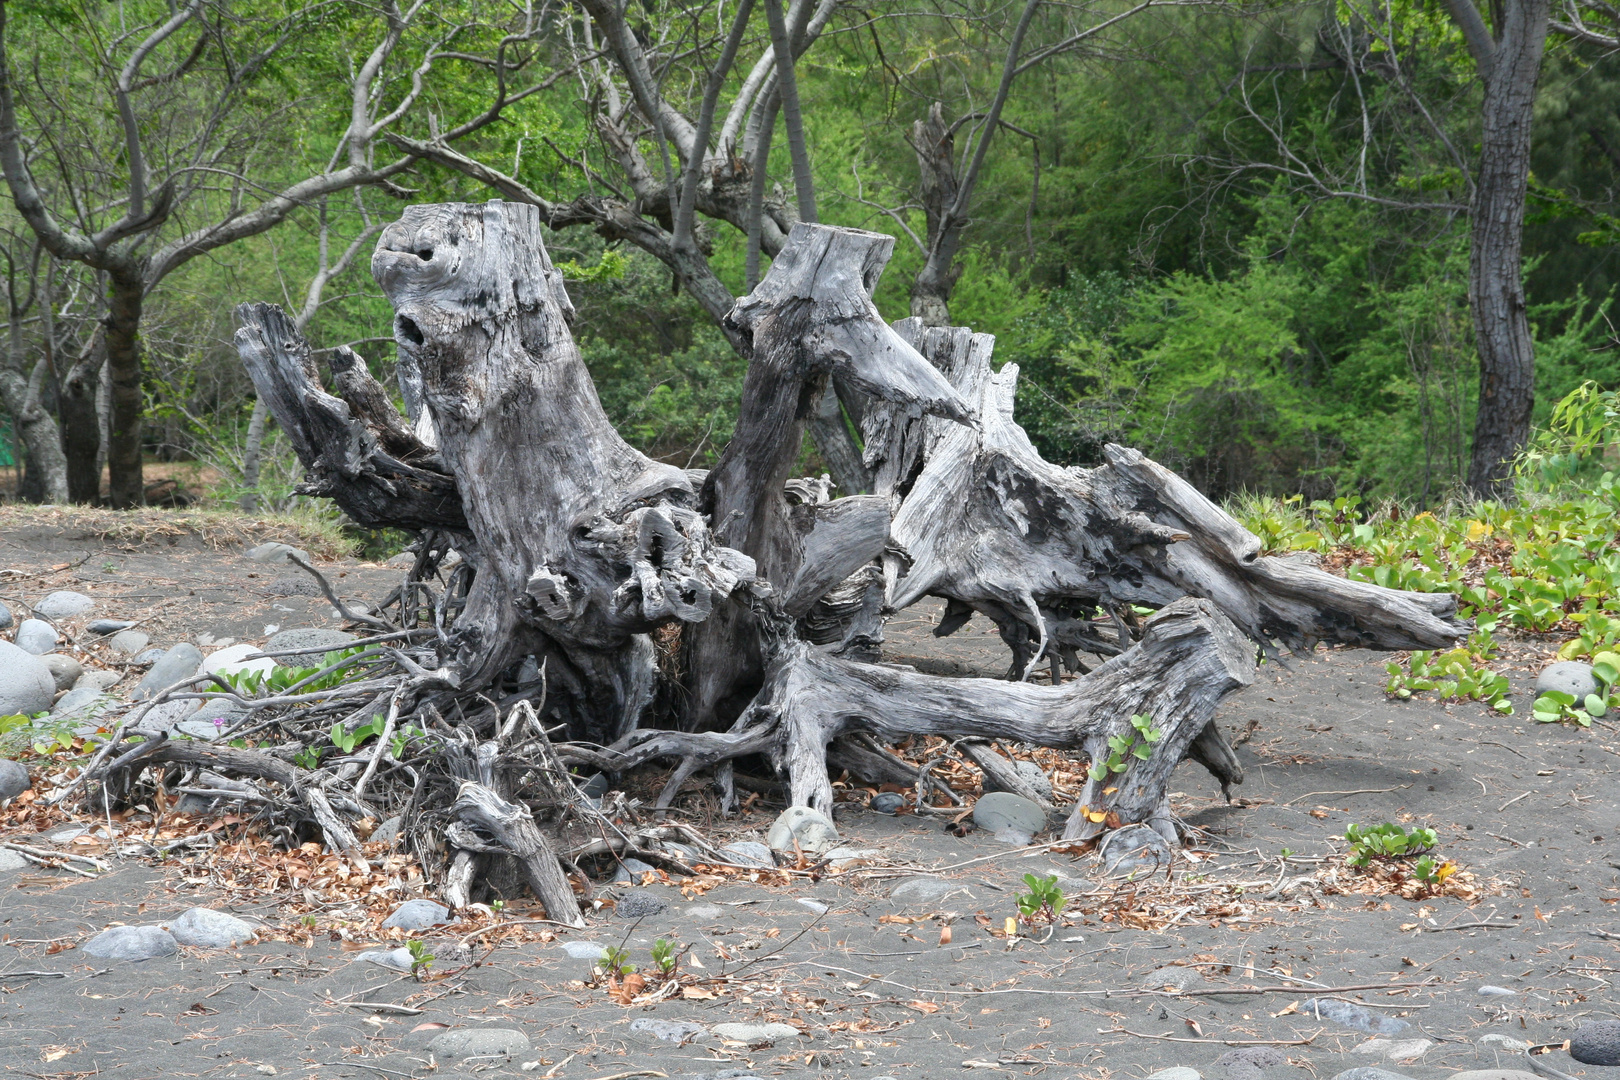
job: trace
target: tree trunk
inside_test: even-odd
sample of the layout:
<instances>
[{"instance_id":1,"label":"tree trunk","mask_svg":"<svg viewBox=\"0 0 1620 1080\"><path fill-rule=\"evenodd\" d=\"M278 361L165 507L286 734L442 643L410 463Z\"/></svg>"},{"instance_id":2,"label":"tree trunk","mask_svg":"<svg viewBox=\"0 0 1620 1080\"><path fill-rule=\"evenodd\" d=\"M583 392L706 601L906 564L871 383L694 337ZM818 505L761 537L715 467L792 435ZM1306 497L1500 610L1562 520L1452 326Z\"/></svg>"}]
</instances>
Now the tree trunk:
<instances>
[{"instance_id":1,"label":"tree trunk","mask_svg":"<svg viewBox=\"0 0 1620 1080\"><path fill-rule=\"evenodd\" d=\"M934 102L926 119L914 122L912 142L918 160L921 200L925 211L927 251L924 264L915 277L911 292L911 315L922 320L924 326L941 327L950 326L949 301L962 269L955 264L965 223L949 214L958 197L954 142L950 128L943 119L941 103Z\"/></svg>"},{"instance_id":2,"label":"tree trunk","mask_svg":"<svg viewBox=\"0 0 1620 1080\"><path fill-rule=\"evenodd\" d=\"M1492 9L1502 13L1494 54L1484 74L1480 165L1471 211L1470 301L1480 359L1480 386L1468 485L1480 498L1512 498L1512 462L1529 437L1534 397L1534 347L1526 312L1521 249L1536 89L1547 31L1549 0L1512 0Z\"/></svg>"},{"instance_id":3,"label":"tree trunk","mask_svg":"<svg viewBox=\"0 0 1620 1080\"><path fill-rule=\"evenodd\" d=\"M111 389L111 431L106 450L109 475L109 505L121 509L142 505L144 501L142 449L142 421L144 409L139 333L145 289L144 276L136 269L120 269L110 271L111 294L105 334L109 378Z\"/></svg>"},{"instance_id":4,"label":"tree trunk","mask_svg":"<svg viewBox=\"0 0 1620 1080\"><path fill-rule=\"evenodd\" d=\"M94 505L99 502L101 493L100 456L102 448L102 434L98 403L101 392L102 369L106 361L104 328L97 327L89 346L75 362L63 380L59 409L67 472L68 497L71 502Z\"/></svg>"},{"instance_id":5,"label":"tree trunk","mask_svg":"<svg viewBox=\"0 0 1620 1080\"><path fill-rule=\"evenodd\" d=\"M256 395L246 436L243 455L243 480L244 490L239 500L239 508L246 513L256 512L260 508L261 498L257 489L261 470L261 458L268 414L263 398Z\"/></svg>"},{"instance_id":6,"label":"tree trunk","mask_svg":"<svg viewBox=\"0 0 1620 1080\"><path fill-rule=\"evenodd\" d=\"M541 215L530 205L492 202L411 207L380 239L372 270L395 308L399 364L411 366L438 435L440 456L457 480L473 544L464 554L476 575L453 637L458 665L471 684L480 685L537 643L570 669L583 696L573 719L581 736L608 742L635 728L652 696L655 674L648 632L669 619L700 623L735 588L754 579L754 561L716 543L694 505L696 496L684 470L649 459L621 440L604 413L568 327L574 309L541 241Z\"/></svg>"}]
</instances>

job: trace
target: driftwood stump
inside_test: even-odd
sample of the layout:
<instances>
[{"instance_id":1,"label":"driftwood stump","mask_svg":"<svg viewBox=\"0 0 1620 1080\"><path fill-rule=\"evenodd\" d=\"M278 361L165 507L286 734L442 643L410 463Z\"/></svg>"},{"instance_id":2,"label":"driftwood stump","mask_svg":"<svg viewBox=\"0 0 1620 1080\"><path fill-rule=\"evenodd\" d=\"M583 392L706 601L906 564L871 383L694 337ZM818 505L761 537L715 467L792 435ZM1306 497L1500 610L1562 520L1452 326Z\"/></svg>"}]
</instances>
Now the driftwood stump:
<instances>
[{"instance_id":1,"label":"driftwood stump","mask_svg":"<svg viewBox=\"0 0 1620 1080\"><path fill-rule=\"evenodd\" d=\"M310 349L276 308L243 306L237 344L263 398L289 435L317 490L364 524L407 528L424 536L413 579L453 543L467 561L432 605L432 627L402 600L400 637L417 640L391 692L390 723L428 715L440 744L435 785L417 781L409 796L420 820L439 832L449 896L463 904L491 873L520 877L561 921L575 922L578 859L601 853L680 865L654 843L666 834L702 848L701 838L670 824L631 835L615 828L573 787L570 769L616 774L656 761L675 764L657 802L667 808L693 774L709 768L728 808L735 805L739 758L778 772L792 803L831 809L830 766L881 782L925 782L882 743L928 734L951 739L995 787L1032 794L993 740L1062 748L1097 764L1148 715L1161 736L1085 787L1065 835L1082 840L1116 824L1147 823L1175 841L1165 787L1181 759L1201 761L1227 791L1243 772L1212 717L1220 700L1250 680L1257 650L1335 640L1382 648L1434 647L1463 633L1453 598L1387 591L1261 555L1256 538L1172 473L1119 446L1099 469L1063 469L1041 460L1011 415L1017 367L991 373L989 336L882 320L870 299L893 239L857 230L798 224L761 284L734 307L728 323L752 348L735 435L706 476L646 458L612 430L568 328L574 309L543 245L535 207L497 202L412 207L381 236L372 269L394 307L404 416L353 353L336 352L329 393ZM883 617L928 595L947 600L942 635L985 613L1013 649L1012 681L938 678L875 662ZM311 787L301 771L263 754L197 760L295 790L333 847L354 851L350 820L380 795L379 748L355 788L333 773ZM830 380L861 423L875 494L834 498L827 483L791 477L808 423L827 420ZM185 754L157 747L112 763L126 774ZM680 655L659 660L650 635L678 626ZM1023 682L1042 658L1052 663L1052 686ZM434 594L414 579L399 595Z\"/></svg>"}]
</instances>

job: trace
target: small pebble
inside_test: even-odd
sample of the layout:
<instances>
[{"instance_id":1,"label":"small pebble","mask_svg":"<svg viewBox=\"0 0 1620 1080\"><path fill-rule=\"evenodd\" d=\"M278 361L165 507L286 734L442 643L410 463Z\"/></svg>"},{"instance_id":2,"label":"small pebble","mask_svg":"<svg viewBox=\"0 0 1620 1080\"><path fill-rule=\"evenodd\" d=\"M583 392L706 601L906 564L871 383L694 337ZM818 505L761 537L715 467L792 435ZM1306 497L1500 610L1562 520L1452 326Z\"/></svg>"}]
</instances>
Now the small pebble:
<instances>
[{"instance_id":1,"label":"small pebble","mask_svg":"<svg viewBox=\"0 0 1620 1080\"><path fill-rule=\"evenodd\" d=\"M1515 992L1509 989L1504 988L1492 985L1483 985L1478 988L1477 993L1482 996L1514 996Z\"/></svg>"}]
</instances>

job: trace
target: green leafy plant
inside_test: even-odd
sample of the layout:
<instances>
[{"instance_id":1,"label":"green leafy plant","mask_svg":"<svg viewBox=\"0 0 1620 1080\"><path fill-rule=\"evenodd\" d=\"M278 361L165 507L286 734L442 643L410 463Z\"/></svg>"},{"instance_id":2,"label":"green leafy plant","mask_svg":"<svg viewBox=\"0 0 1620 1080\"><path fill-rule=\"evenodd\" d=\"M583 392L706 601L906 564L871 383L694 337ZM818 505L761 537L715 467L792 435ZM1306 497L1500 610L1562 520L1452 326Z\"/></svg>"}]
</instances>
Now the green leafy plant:
<instances>
[{"instance_id":1,"label":"green leafy plant","mask_svg":"<svg viewBox=\"0 0 1620 1080\"><path fill-rule=\"evenodd\" d=\"M1465 646L1447 651L1414 651L1405 666L1395 660L1385 665L1390 676L1385 693L1404 699L1412 697L1414 693L1433 691L1443 700L1476 700L1485 702L1502 713L1513 714L1513 706L1505 698L1510 689L1510 681L1490 668L1476 662L1474 654Z\"/></svg>"},{"instance_id":2,"label":"green leafy plant","mask_svg":"<svg viewBox=\"0 0 1620 1080\"><path fill-rule=\"evenodd\" d=\"M1153 726L1151 715L1138 714L1131 717L1132 730L1126 734L1111 736L1108 741L1109 753L1107 757L1092 763L1089 774L1094 783L1104 781L1110 776L1124 773L1129 767L1133 760L1146 760L1151 756L1153 747L1162 737L1162 731Z\"/></svg>"},{"instance_id":3,"label":"green leafy plant","mask_svg":"<svg viewBox=\"0 0 1620 1080\"><path fill-rule=\"evenodd\" d=\"M357 665L346 663L366 651L363 646L349 649L327 652L320 666L304 667L277 666L268 671L249 670L236 672L221 676L233 689L244 696L275 695L287 692L297 686L297 693L315 693L334 688L363 674Z\"/></svg>"},{"instance_id":4,"label":"green leafy plant","mask_svg":"<svg viewBox=\"0 0 1620 1080\"><path fill-rule=\"evenodd\" d=\"M321 750L316 747L305 747L294 754L292 758L293 763L303 769L313 770L319 767L322 755Z\"/></svg>"},{"instance_id":5,"label":"green leafy plant","mask_svg":"<svg viewBox=\"0 0 1620 1080\"><path fill-rule=\"evenodd\" d=\"M630 955L627 949L616 946L609 946L604 948L602 957L597 961L597 967L602 973L612 976L621 976L633 973L637 970L634 965L630 963Z\"/></svg>"},{"instance_id":6,"label":"green leafy plant","mask_svg":"<svg viewBox=\"0 0 1620 1080\"><path fill-rule=\"evenodd\" d=\"M434 955L428 952L426 946L421 940L412 939L407 942L406 946L411 958L411 975L419 977L430 969L434 960Z\"/></svg>"},{"instance_id":7,"label":"green leafy plant","mask_svg":"<svg viewBox=\"0 0 1620 1080\"><path fill-rule=\"evenodd\" d=\"M386 725L384 718L378 714L365 724L357 726L351 731L346 731L342 722L334 723L330 733L332 744L345 755L352 753L356 747L373 737L381 735Z\"/></svg>"},{"instance_id":8,"label":"green leafy plant","mask_svg":"<svg viewBox=\"0 0 1620 1080\"><path fill-rule=\"evenodd\" d=\"M1422 854L1432 850L1438 839L1433 829L1420 827L1409 830L1396 823L1386 822L1377 826L1350 825L1345 835L1352 845L1346 859L1348 864L1354 866L1366 866L1374 860L1388 861Z\"/></svg>"},{"instance_id":9,"label":"green leafy plant","mask_svg":"<svg viewBox=\"0 0 1620 1080\"><path fill-rule=\"evenodd\" d=\"M1027 924L1037 921L1056 921L1067 902L1055 876L1038 877L1032 873L1027 873L1022 877L1029 891L1018 894L1016 901L1022 920Z\"/></svg>"},{"instance_id":10,"label":"green leafy plant","mask_svg":"<svg viewBox=\"0 0 1620 1080\"><path fill-rule=\"evenodd\" d=\"M415 725L408 725L403 729L396 732L390 743L390 753L396 760L401 759L410 743L425 736L427 731Z\"/></svg>"},{"instance_id":11,"label":"green leafy plant","mask_svg":"<svg viewBox=\"0 0 1620 1080\"><path fill-rule=\"evenodd\" d=\"M652 959L659 972L667 977L673 974L677 966L678 960L678 953L674 942L665 938L659 938L654 943L651 950Z\"/></svg>"}]
</instances>

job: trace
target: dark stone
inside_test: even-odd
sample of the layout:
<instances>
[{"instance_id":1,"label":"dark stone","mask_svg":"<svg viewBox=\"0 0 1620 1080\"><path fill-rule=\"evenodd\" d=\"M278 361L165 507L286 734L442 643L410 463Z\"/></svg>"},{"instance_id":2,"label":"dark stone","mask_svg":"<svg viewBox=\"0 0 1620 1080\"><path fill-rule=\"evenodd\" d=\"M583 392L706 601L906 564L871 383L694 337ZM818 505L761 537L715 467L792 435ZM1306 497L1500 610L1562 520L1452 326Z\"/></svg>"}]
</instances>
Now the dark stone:
<instances>
[{"instance_id":1,"label":"dark stone","mask_svg":"<svg viewBox=\"0 0 1620 1080\"><path fill-rule=\"evenodd\" d=\"M639 918L661 914L668 909L668 901L644 890L633 890L628 892L618 900L615 906L616 913L622 918Z\"/></svg>"},{"instance_id":2,"label":"dark stone","mask_svg":"<svg viewBox=\"0 0 1620 1080\"><path fill-rule=\"evenodd\" d=\"M904 796L891 792L882 792L872 797L869 803L869 808L876 812L891 815L897 814L905 804Z\"/></svg>"},{"instance_id":3,"label":"dark stone","mask_svg":"<svg viewBox=\"0 0 1620 1080\"><path fill-rule=\"evenodd\" d=\"M135 625L133 621L112 619L98 619L89 623L86 627L88 632L101 636L110 635L129 628Z\"/></svg>"},{"instance_id":4,"label":"dark stone","mask_svg":"<svg viewBox=\"0 0 1620 1080\"><path fill-rule=\"evenodd\" d=\"M1584 1064L1609 1066L1620 1065L1620 1021L1585 1022L1570 1039L1569 1053L1575 1060Z\"/></svg>"},{"instance_id":5,"label":"dark stone","mask_svg":"<svg viewBox=\"0 0 1620 1080\"><path fill-rule=\"evenodd\" d=\"M27 769L13 760L0 758L0 800L10 799L29 789L31 782Z\"/></svg>"},{"instance_id":6,"label":"dark stone","mask_svg":"<svg viewBox=\"0 0 1620 1080\"><path fill-rule=\"evenodd\" d=\"M1261 1076L1264 1070L1287 1063L1286 1057L1276 1049L1269 1047L1243 1047L1229 1051L1218 1058L1216 1064L1224 1069L1229 1080L1255 1080Z\"/></svg>"}]
</instances>

